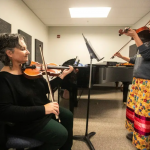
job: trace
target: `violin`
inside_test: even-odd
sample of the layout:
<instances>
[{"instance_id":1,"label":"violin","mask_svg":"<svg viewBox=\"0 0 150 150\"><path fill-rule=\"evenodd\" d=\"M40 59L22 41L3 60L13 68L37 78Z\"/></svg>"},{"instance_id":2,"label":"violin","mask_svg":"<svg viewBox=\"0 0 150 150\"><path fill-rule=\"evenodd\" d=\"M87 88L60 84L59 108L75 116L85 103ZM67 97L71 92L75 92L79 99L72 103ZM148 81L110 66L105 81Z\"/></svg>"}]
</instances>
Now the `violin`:
<instances>
[{"instance_id":1,"label":"violin","mask_svg":"<svg viewBox=\"0 0 150 150\"><path fill-rule=\"evenodd\" d=\"M138 29L134 29L142 41L144 43L150 41L150 20L146 25ZM130 28L128 27L123 30L121 28L119 31L119 36L121 36L123 34L128 32ZM132 39L133 41L133 38Z\"/></svg>"},{"instance_id":2,"label":"violin","mask_svg":"<svg viewBox=\"0 0 150 150\"><path fill-rule=\"evenodd\" d=\"M138 29L133 29L135 30L137 34L144 31L148 31L149 34L150 32L150 31L148 27L147 26L143 26L145 27L142 27ZM130 28L128 27L124 29L125 30L121 29L119 31L119 36L121 36L123 34L128 32Z\"/></svg>"},{"instance_id":3,"label":"violin","mask_svg":"<svg viewBox=\"0 0 150 150\"><path fill-rule=\"evenodd\" d=\"M43 64L41 64L37 62L32 61L28 63L22 65L22 69L23 73L25 76L26 77L30 79L34 79L42 77L42 75L45 75L45 70ZM53 63L49 63L47 64L46 65L46 71L48 75L53 76L57 76L61 74L62 70L66 69L70 69L69 68L68 66L58 66L57 64ZM79 66L72 66L75 68L79 68Z\"/></svg>"},{"instance_id":4,"label":"violin","mask_svg":"<svg viewBox=\"0 0 150 150\"><path fill-rule=\"evenodd\" d=\"M146 25L138 29L134 29L142 41L144 43L150 41L150 20ZM130 28L128 27L124 29L125 30L121 29L119 31L119 36L121 36L123 34L128 32ZM121 50L132 40L134 39L132 38L131 38L120 50L115 53L122 51ZM110 58L113 59L115 56L114 55Z\"/></svg>"},{"instance_id":5,"label":"violin","mask_svg":"<svg viewBox=\"0 0 150 150\"><path fill-rule=\"evenodd\" d=\"M37 62L31 61L29 65L27 64L23 64L22 67L23 74L28 78L30 79L34 79L42 77L42 75L45 75L45 70L42 64L41 64ZM48 75L53 76L57 76L61 74L59 73L61 73L63 69L69 69L69 67L61 66L56 65L58 64L52 63L48 63L50 64L46 64L46 71Z\"/></svg>"},{"instance_id":6,"label":"violin","mask_svg":"<svg viewBox=\"0 0 150 150\"><path fill-rule=\"evenodd\" d=\"M122 63L116 64L117 68L119 66L134 66L134 64L126 62L127 63Z\"/></svg>"}]
</instances>

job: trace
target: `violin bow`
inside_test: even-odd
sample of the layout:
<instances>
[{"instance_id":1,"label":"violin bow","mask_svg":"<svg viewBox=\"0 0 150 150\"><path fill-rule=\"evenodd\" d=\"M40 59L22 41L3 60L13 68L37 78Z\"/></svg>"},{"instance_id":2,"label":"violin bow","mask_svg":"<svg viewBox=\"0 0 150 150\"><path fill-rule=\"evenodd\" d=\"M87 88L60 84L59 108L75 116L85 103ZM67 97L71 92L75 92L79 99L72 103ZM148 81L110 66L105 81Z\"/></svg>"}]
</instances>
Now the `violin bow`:
<instances>
[{"instance_id":1,"label":"violin bow","mask_svg":"<svg viewBox=\"0 0 150 150\"><path fill-rule=\"evenodd\" d=\"M121 51L132 39L128 41L120 50L115 53L117 53ZM110 58L113 59L115 56L114 55Z\"/></svg>"},{"instance_id":2,"label":"violin bow","mask_svg":"<svg viewBox=\"0 0 150 150\"><path fill-rule=\"evenodd\" d=\"M147 22L145 26L149 25L150 27L150 21L149 19L148 24Z\"/></svg>"},{"instance_id":3,"label":"violin bow","mask_svg":"<svg viewBox=\"0 0 150 150\"><path fill-rule=\"evenodd\" d=\"M40 52L42 57L43 66L44 66L46 78L48 85L49 90L51 98L51 101L54 102L54 98L52 94L52 91L50 83L48 79L48 75L46 70L46 66L43 54L42 47L43 46L39 45ZM59 116L55 115L56 119L60 120L58 121L61 122Z\"/></svg>"}]
</instances>

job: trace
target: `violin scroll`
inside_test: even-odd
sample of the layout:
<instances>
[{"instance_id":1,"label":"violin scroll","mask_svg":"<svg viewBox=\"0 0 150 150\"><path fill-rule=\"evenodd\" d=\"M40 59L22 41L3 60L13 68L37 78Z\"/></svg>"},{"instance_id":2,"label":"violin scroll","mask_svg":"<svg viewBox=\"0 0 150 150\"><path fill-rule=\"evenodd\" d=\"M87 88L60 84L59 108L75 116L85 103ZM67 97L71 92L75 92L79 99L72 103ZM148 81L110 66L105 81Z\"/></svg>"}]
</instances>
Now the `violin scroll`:
<instances>
[{"instance_id":1,"label":"violin scroll","mask_svg":"<svg viewBox=\"0 0 150 150\"><path fill-rule=\"evenodd\" d=\"M121 29L119 31L119 36L120 36L125 33L127 33L130 28L128 27L124 29L125 30Z\"/></svg>"}]
</instances>

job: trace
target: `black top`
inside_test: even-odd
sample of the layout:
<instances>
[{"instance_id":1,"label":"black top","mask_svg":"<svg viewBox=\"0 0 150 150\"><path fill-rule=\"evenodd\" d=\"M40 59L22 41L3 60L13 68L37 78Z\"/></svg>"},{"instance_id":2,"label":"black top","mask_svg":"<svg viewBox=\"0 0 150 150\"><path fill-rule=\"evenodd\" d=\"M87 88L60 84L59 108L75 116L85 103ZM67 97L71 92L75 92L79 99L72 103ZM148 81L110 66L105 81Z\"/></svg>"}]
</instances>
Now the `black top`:
<instances>
[{"instance_id":1,"label":"black top","mask_svg":"<svg viewBox=\"0 0 150 150\"><path fill-rule=\"evenodd\" d=\"M9 122L13 123L13 125L9 127L10 131L13 133L21 135L29 135L34 134L45 126L50 119L52 114L48 115L45 115L45 109L43 105L50 102L48 101L46 94L49 92L47 83L45 79L44 78L32 79L28 79L22 75L14 75L7 72L0 72L0 120L2 121ZM50 82L52 90L56 90L54 89L61 83L62 79L58 77L56 78Z\"/></svg>"}]
</instances>

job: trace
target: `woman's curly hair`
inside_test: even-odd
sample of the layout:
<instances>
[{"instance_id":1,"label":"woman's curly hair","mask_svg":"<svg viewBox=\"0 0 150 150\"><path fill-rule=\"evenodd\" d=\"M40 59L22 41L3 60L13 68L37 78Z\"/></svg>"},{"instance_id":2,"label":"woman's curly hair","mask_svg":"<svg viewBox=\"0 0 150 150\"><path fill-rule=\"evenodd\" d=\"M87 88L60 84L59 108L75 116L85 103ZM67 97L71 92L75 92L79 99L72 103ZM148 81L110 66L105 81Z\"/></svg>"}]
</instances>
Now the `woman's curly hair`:
<instances>
[{"instance_id":1,"label":"woman's curly hair","mask_svg":"<svg viewBox=\"0 0 150 150\"><path fill-rule=\"evenodd\" d=\"M16 48L20 48L18 49L22 48L22 46L20 42L20 40L23 40L21 39L25 40L25 39L22 35L18 34L11 34L7 33L3 33L1 34L0 35L0 60L5 66L9 66L10 64L10 60L6 53L6 50L11 50L13 53L15 47Z\"/></svg>"}]
</instances>

